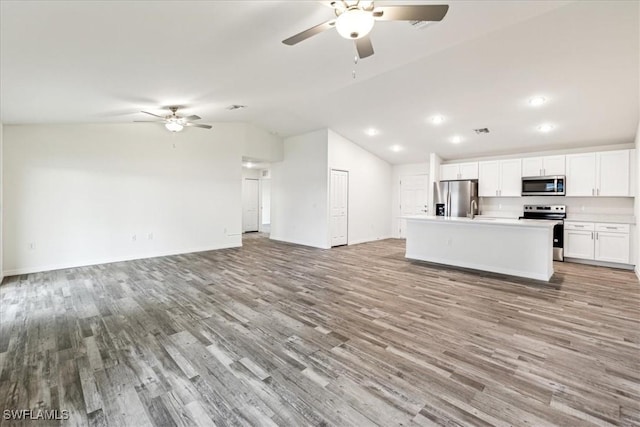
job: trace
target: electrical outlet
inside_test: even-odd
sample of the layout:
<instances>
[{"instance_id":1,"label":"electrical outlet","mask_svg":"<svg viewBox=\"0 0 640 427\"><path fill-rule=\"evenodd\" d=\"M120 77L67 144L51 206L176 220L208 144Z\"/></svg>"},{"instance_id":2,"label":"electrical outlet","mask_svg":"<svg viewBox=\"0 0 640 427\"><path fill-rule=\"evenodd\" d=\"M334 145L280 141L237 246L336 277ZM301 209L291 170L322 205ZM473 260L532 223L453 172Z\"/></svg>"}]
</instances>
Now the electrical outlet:
<instances>
[{"instance_id":1,"label":"electrical outlet","mask_svg":"<svg viewBox=\"0 0 640 427\"><path fill-rule=\"evenodd\" d=\"M133 242L137 241L137 235L133 234L135 235L132 235L132 238L131 238Z\"/></svg>"},{"instance_id":2,"label":"electrical outlet","mask_svg":"<svg viewBox=\"0 0 640 427\"><path fill-rule=\"evenodd\" d=\"M153 240L154 238L154 237L153 233L148 233L148 240Z\"/></svg>"}]
</instances>

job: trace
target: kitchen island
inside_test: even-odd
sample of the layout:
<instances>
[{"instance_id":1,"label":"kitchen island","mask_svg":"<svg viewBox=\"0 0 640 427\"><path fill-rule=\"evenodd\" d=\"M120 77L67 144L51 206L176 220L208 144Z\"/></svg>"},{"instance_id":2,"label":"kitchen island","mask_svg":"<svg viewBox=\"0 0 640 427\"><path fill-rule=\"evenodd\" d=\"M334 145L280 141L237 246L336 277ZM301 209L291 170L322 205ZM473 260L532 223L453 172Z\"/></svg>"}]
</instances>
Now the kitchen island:
<instances>
[{"instance_id":1,"label":"kitchen island","mask_svg":"<svg viewBox=\"0 0 640 427\"><path fill-rule=\"evenodd\" d=\"M406 234L406 258L430 262L541 280L548 282L553 274L553 229L555 222L498 218L473 218L430 216L404 216L407 223Z\"/></svg>"}]
</instances>

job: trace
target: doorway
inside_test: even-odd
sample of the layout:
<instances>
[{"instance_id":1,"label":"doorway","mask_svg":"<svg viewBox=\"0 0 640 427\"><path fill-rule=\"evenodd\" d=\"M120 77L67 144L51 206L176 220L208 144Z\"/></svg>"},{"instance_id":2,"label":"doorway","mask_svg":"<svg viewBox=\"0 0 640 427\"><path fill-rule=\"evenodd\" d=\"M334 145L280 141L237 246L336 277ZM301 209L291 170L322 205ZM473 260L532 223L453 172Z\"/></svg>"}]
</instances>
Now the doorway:
<instances>
[{"instance_id":1,"label":"doorway","mask_svg":"<svg viewBox=\"0 0 640 427\"><path fill-rule=\"evenodd\" d=\"M348 244L348 171L338 170L331 169L330 178L330 204L331 220L330 224L331 238L331 247L339 246Z\"/></svg>"},{"instance_id":2,"label":"doorway","mask_svg":"<svg viewBox=\"0 0 640 427\"><path fill-rule=\"evenodd\" d=\"M242 199L243 197L242 209L243 213L242 218L243 233L259 231L259 180L252 178L244 178L243 180Z\"/></svg>"},{"instance_id":3,"label":"doorway","mask_svg":"<svg viewBox=\"0 0 640 427\"><path fill-rule=\"evenodd\" d=\"M410 215L427 215L428 207L428 190L429 182L427 174L420 174L416 175L410 175L402 176L400 180L400 212L401 216ZM406 238L406 220L399 220L399 234L401 238Z\"/></svg>"}]
</instances>

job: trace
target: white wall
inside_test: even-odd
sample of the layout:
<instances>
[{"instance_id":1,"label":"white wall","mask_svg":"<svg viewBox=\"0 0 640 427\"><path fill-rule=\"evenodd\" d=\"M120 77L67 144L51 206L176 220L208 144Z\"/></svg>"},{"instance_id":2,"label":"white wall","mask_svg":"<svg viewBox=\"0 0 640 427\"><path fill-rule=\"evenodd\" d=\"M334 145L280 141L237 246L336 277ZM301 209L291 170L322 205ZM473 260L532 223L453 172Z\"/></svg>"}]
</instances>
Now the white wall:
<instances>
[{"instance_id":1,"label":"white wall","mask_svg":"<svg viewBox=\"0 0 640 427\"><path fill-rule=\"evenodd\" d=\"M328 213L328 129L323 129L284 139L284 161L272 164L271 234L272 239L321 248L329 248L328 232L329 228Z\"/></svg>"},{"instance_id":2,"label":"white wall","mask_svg":"<svg viewBox=\"0 0 640 427\"><path fill-rule=\"evenodd\" d=\"M391 180L391 236L395 238L400 238L400 220L399 218L401 214L400 207L401 200L400 195L400 181L403 176L411 175L428 174L429 172L429 163L420 163L397 165L392 165ZM428 188L428 194L427 201L431 196L432 188Z\"/></svg>"},{"instance_id":3,"label":"white wall","mask_svg":"<svg viewBox=\"0 0 640 427\"><path fill-rule=\"evenodd\" d=\"M173 135L160 126L133 124L75 125L4 125L4 187L5 208L4 271L6 275L162 255L240 246L241 220L241 162L246 130L245 124L216 124L211 131L192 129Z\"/></svg>"},{"instance_id":4,"label":"white wall","mask_svg":"<svg viewBox=\"0 0 640 427\"><path fill-rule=\"evenodd\" d=\"M636 177L635 212L635 220L636 224L635 226L636 270L636 274L640 280L640 117L635 139L636 168L635 169Z\"/></svg>"},{"instance_id":5,"label":"white wall","mask_svg":"<svg viewBox=\"0 0 640 427\"><path fill-rule=\"evenodd\" d=\"M0 123L0 285L4 277L3 260L3 220L4 214L3 191L3 129L3 125L4 124Z\"/></svg>"},{"instance_id":6,"label":"white wall","mask_svg":"<svg viewBox=\"0 0 640 427\"><path fill-rule=\"evenodd\" d=\"M391 217L389 208L391 201L391 165L385 161L367 151L333 131L328 130L328 170L335 169L349 171L348 208L348 244L354 244L387 238L391 237ZM330 181L330 174L327 170L327 186ZM328 207L327 218L331 215ZM326 239L330 239L329 233Z\"/></svg>"},{"instance_id":7,"label":"white wall","mask_svg":"<svg viewBox=\"0 0 640 427\"><path fill-rule=\"evenodd\" d=\"M252 159L260 159L261 161L274 162L283 160L283 139L277 135L251 124L245 124L245 132L243 156Z\"/></svg>"}]
</instances>

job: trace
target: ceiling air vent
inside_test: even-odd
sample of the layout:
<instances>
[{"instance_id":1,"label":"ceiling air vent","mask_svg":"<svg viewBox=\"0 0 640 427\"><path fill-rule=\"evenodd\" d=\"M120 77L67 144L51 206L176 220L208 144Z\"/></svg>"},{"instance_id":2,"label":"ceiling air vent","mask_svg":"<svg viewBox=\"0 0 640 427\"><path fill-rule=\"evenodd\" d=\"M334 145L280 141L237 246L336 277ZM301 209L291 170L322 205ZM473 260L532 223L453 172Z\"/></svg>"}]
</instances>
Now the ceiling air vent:
<instances>
[{"instance_id":1,"label":"ceiling air vent","mask_svg":"<svg viewBox=\"0 0 640 427\"><path fill-rule=\"evenodd\" d=\"M247 108L247 106L245 105L234 104L227 107L227 110L231 111L243 109Z\"/></svg>"},{"instance_id":2,"label":"ceiling air vent","mask_svg":"<svg viewBox=\"0 0 640 427\"><path fill-rule=\"evenodd\" d=\"M479 129L474 129L474 132L477 134L488 134L490 132L488 128L477 128Z\"/></svg>"}]
</instances>

